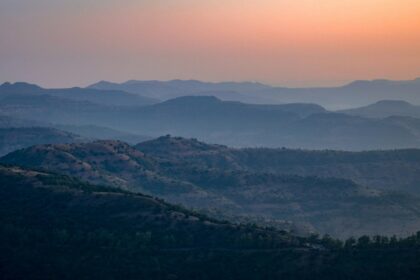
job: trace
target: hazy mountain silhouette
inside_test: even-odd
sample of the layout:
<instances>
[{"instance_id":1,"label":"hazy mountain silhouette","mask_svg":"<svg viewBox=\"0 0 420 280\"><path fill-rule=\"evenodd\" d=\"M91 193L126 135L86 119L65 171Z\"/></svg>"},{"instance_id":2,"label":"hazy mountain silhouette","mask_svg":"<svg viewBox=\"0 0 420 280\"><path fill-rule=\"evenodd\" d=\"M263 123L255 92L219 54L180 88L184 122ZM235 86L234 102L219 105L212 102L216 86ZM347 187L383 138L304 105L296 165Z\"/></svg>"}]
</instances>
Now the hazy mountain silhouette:
<instances>
[{"instance_id":1,"label":"hazy mountain silhouette","mask_svg":"<svg viewBox=\"0 0 420 280\"><path fill-rule=\"evenodd\" d=\"M245 147L282 147L320 149L333 149L356 150L404 148L420 147L420 143L417 135L413 134L412 130L400 124L386 120L377 120L344 114L326 112L323 108L315 105L302 104L284 105L253 105L234 102L221 101L213 97L183 97L139 109L131 112L131 117L127 117L128 121L123 124L130 126L129 130L141 134L156 136L167 134L198 138L207 142L224 144L232 146Z\"/></svg>"},{"instance_id":2,"label":"hazy mountain silhouette","mask_svg":"<svg viewBox=\"0 0 420 280\"><path fill-rule=\"evenodd\" d=\"M27 127L32 127L39 126L37 127L45 126L45 124L41 122L13 117L13 116L0 115L0 128L8 128Z\"/></svg>"},{"instance_id":3,"label":"hazy mountain silhouette","mask_svg":"<svg viewBox=\"0 0 420 280\"><path fill-rule=\"evenodd\" d=\"M416 106L409 103L405 101L397 100L383 100L367 106L357 108L349 109L340 111L340 112L348 114L366 117L379 118L384 118L392 116L404 116L411 117L420 118L420 106Z\"/></svg>"},{"instance_id":4,"label":"hazy mountain silhouette","mask_svg":"<svg viewBox=\"0 0 420 280\"><path fill-rule=\"evenodd\" d=\"M9 94L1 98L0 113L17 118L63 125L81 126L90 125L99 126L127 132L131 134L155 137L167 134L198 138L206 142L217 143L240 147L277 147L356 150L406 148L420 147L419 134L420 128L416 122L408 120L409 124L405 124L405 120L375 119L340 113L332 113L315 104L303 104L263 105L226 101L210 96L189 96L177 98L149 106L109 106L86 101L72 100L54 96L35 94Z\"/></svg>"},{"instance_id":5,"label":"hazy mountain silhouette","mask_svg":"<svg viewBox=\"0 0 420 280\"><path fill-rule=\"evenodd\" d=\"M310 88L274 88L264 92L275 100L287 103L294 102L309 102L319 104L330 109L345 109L354 107L363 106L382 100L402 100L416 104L420 104L420 95L418 94L420 90L420 79L404 81L377 80L367 81L356 81L346 85L338 87Z\"/></svg>"},{"instance_id":6,"label":"hazy mountain silhouette","mask_svg":"<svg viewBox=\"0 0 420 280\"><path fill-rule=\"evenodd\" d=\"M158 100L154 99L131 94L122 91L110 90L100 90L80 88L56 89L45 89L33 84L21 83L6 83L0 86L0 99L12 95L47 95L77 101L85 101L93 103L111 106L141 106L153 104Z\"/></svg>"},{"instance_id":7,"label":"hazy mountain silhouette","mask_svg":"<svg viewBox=\"0 0 420 280\"><path fill-rule=\"evenodd\" d=\"M330 109L343 109L367 105L381 100L392 99L399 99L416 104L420 104L420 78L414 80L402 81L379 80L367 81L355 81L347 85L336 87L289 88L285 87L273 87L257 83L234 83L230 82L222 83L209 83L197 81L184 81L180 80L170 81L130 81L120 84L103 81L93 85L89 88L113 90L121 90L163 100L171 99L177 97L189 95L208 95L213 95L223 100L239 101L247 103L272 104L287 103L312 103L319 104Z\"/></svg>"},{"instance_id":8,"label":"hazy mountain silhouette","mask_svg":"<svg viewBox=\"0 0 420 280\"><path fill-rule=\"evenodd\" d=\"M38 144L70 143L79 142L83 140L83 138L77 135L67 132L51 128L33 127L24 127L22 128L0 128L0 155L4 155L10 152L27 147Z\"/></svg>"},{"instance_id":9,"label":"hazy mountain silhouette","mask_svg":"<svg viewBox=\"0 0 420 280\"><path fill-rule=\"evenodd\" d=\"M58 142L51 142L55 137L49 133L60 130L63 133L78 135L78 137L87 140L118 140L133 144L152 139L151 137L126 132L101 126L89 125L65 125L55 124L47 122L35 121L7 116L0 116L0 129L3 129L3 137L7 137L12 142L8 144L8 151L13 151L11 147L20 148L24 147L20 145L16 145L21 139L21 137L25 138L30 144L31 142L24 132L22 135L16 134L19 130L16 128L27 128L27 130L21 130L21 132L28 131L36 131L40 136L45 132L45 137L35 137L33 144L37 144L60 143ZM10 137L6 135L10 133Z\"/></svg>"},{"instance_id":10,"label":"hazy mountain silhouette","mask_svg":"<svg viewBox=\"0 0 420 280\"><path fill-rule=\"evenodd\" d=\"M178 97L192 95L196 95L200 96L207 95L212 95L224 100L240 101L254 103L265 99L263 96L257 97L252 94L247 94L257 91L265 90L271 87L260 83L248 82L223 82L217 83L205 82L194 80L151 81L145 81L131 80L120 84L104 81L99 82L88 87L91 88L104 90L121 90L132 93L159 99L164 100L172 99Z\"/></svg>"}]
</instances>

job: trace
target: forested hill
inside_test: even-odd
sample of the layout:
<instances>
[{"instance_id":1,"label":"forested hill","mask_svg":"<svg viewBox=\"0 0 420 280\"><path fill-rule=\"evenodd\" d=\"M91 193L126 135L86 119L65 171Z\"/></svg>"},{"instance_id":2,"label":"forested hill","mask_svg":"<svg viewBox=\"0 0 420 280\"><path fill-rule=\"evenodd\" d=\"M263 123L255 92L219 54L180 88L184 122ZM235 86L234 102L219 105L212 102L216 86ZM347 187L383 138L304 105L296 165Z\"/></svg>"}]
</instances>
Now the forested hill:
<instances>
[{"instance_id":1,"label":"forested hill","mask_svg":"<svg viewBox=\"0 0 420 280\"><path fill-rule=\"evenodd\" d=\"M172 203L178 203L195 209L202 210L215 217L229 219L238 216L246 216L252 220L265 225L267 221L281 229L294 229L301 234L305 234L309 231L328 233L336 237L343 237L378 234L406 236L420 229L420 198L396 190L391 193L378 190L334 175L321 177L265 172L262 167L270 168L270 162L260 157L261 169L252 168L252 164L256 164L258 158L246 167L237 155L243 156L246 151L231 149L221 146L213 146L193 140L178 138L164 137L152 142L147 142L135 148L125 143L117 141L98 141L87 143L48 145L39 145L11 153L0 160L5 163L45 169L78 177L90 182L110 185L128 190L161 197ZM162 156L150 149L155 146L163 152ZM208 163L207 155L213 160Z\"/></svg>"},{"instance_id":2,"label":"forested hill","mask_svg":"<svg viewBox=\"0 0 420 280\"><path fill-rule=\"evenodd\" d=\"M352 180L359 184L387 191L401 191L416 194L420 194L419 184L420 180L420 149L383 150L356 152L350 152L330 150L315 150L257 148L235 149L224 146L207 144L194 139L166 136L138 144L137 149L152 157L159 158L163 161L177 162L184 166L199 166L203 168L213 168L225 170L243 170L257 172L267 172L277 174L294 174L302 176L334 177Z\"/></svg>"},{"instance_id":3,"label":"forested hill","mask_svg":"<svg viewBox=\"0 0 420 280\"><path fill-rule=\"evenodd\" d=\"M401 240L383 237L350 239L343 243L327 236L321 239L314 237L306 238L296 238L284 232L244 225L236 225L211 219L144 195L131 193L112 188L88 184L66 176L8 166L0 166L0 248L2 252L0 259L0 275L2 279L202 279L400 279L417 279L420 268L418 261L420 254L420 234Z\"/></svg>"}]
</instances>

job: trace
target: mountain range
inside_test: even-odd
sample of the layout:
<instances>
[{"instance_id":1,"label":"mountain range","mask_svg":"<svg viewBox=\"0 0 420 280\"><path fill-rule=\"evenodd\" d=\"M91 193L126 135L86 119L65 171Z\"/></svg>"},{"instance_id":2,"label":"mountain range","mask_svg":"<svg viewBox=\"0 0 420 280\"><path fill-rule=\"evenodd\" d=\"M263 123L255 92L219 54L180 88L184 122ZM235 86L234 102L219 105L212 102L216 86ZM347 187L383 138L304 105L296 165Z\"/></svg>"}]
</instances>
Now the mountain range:
<instances>
[{"instance_id":1,"label":"mountain range","mask_svg":"<svg viewBox=\"0 0 420 280\"><path fill-rule=\"evenodd\" d=\"M381 100L394 99L399 99L416 104L420 105L420 78L412 80L404 81L378 80L367 81L362 80L352 82L346 85L337 87L298 88L275 87L257 83L244 82L242 83L226 82L218 83L211 83L192 80L190 81L177 80L169 81L143 81L131 80L120 84L103 81L92 85L88 88L112 90L122 90L128 92L165 100L188 95L213 95L223 100L238 101L248 103L270 104L277 103L315 103L333 110L364 106Z\"/></svg>"},{"instance_id":2,"label":"mountain range","mask_svg":"<svg viewBox=\"0 0 420 280\"><path fill-rule=\"evenodd\" d=\"M70 132L94 139L117 139L132 143L168 134L186 137L194 137L206 142L223 144L236 147L280 147L314 149L331 149L356 151L378 149L420 148L420 123L415 118L420 115L416 106L399 101L383 101L364 108L333 112L327 110L317 104L299 103L273 105L249 104L233 101L223 101L213 96L185 96L150 105L126 105L107 104L99 97L102 91L98 89L91 89L74 96L84 95L92 97L84 100L79 98L71 99L62 97L73 94L56 94L54 90L45 90L33 85L19 83L3 85L7 93L0 94L0 114L18 120L29 120L34 123L44 123L55 128L68 128ZM119 96L118 92L110 93L106 90L104 94ZM92 96L89 91L96 91ZM85 129L86 127L96 128L98 129ZM39 90L46 94L38 94Z\"/></svg>"},{"instance_id":3,"label":"mountain range","mask_svg":"<svg viewBox=\"0 0 420 280\"><path fill-rule=\"evenodd\" d=\"M115 90L100 90L81 88L76 87L72 88L58 89L45 89L33 84L20 82L15 84L7 83L0 85L0 100L14 96L42 96L44 95L53 96L61 99L96 103L109 106L142 106L159 102L156 99L145 97L138 95L130 94L126 92Z\"/></svg>"},{"instance_id":4,"label":"mountain range","mask_svg":"<svg viewBox=\"0 0 420 280\"><path fill-rule=\"evenodd\" d=\"M83 140L87 141L80 136L64 131L58 130L53 128L39 127L13 127L11 128L0 128L0 156L4 155L11 152L34 145L39 144L45 144L68 143L80 142Z\"/></svg>"},{"instance_id":5,"label":"mountain range","mask_svg":"<svg viewBox=\"0 0 420 280\"><path fill-rule=\"evenodd\" d=\"M90 278L113 279L253 279L339 279L360 280L383 279L404 280L417 278L419 271L418 261L420 239L419 234L400 239L378 236L371 240L368 236L348 240L344 243L327 236L302 238L271 228L263 228L252 225L241 225L213 219L152 197L104 186L90 184L74 178L44 171L0 165L0 247L3 253L0 259L0 272L3 279L77 279Z\"/></svg>"},{"instance_id":6,"label":"mountain range","mask_svg":"<svg viewBox=\"0 0 420 280\"><path fill-rule=\"evenodd\" d=\"M405 235L412 233L420 226L420 199L408 193L412 182L418 178L419 158L411 153L343 154L292 151L272 150L238 150L220 146L209 145L192 140L168 137L164 137L133 147L119 141L99 141L87 143L48 145L36 146L14 152L2 158L0 162L16 165L39 168L78 177L93 183L115 186L125 190L144 193L164 198L172 203L177 203L215 215L223 212L226 217L243 216L251 217L256 222L261 216L264 223L268 220L273 220L275 224L289 226L290 221L294 223L293 229L301 233L313 231L344 237L379 233ZM374 172L381 174L396 167L404 167L413 166L394 178L395 183L402 177L405 180L391 188L390 184L382 186L379 180L387 181L379 175L375 180ZM301 157L293 157L294 153L301 153ZM376 187L364 183L375 182ZM301 165L296 158L304 159ZM359 180L359 184L349 179ZM418 189L411 192L419 194ZM394 158L394 162L387 161Z\"/></svg>"},{"instance_id":7,"label":"mountain range","mask_svg":"<svg viewBox=\"0 0 420 280\"><path fill-rule=\"evenodd\" d=\"M382 100L370 105L358 108L350 109L339 111L347 114L373 118L384 118L394 116L399 116L419 118L420 116L420 106L413 105L405 101L399 100Z\"/></svg>"},{"instance_id":8,"label":"mountain range","mask_svg":"<svg viewBox=\"0 0 420 280\"><path fill-rule=\"evenodd\" d=\"M412 81L357 81L343 87L325 88L282 88L251 82L232 82L210 83L198 81L130 81L120 84L103 81L87 88L47 89L28 83L0 84L0 251L0 279L11 279L324 279L393 279L417 279L420 272L420 148L420 78Z\"/></svg>"}]
</instances>

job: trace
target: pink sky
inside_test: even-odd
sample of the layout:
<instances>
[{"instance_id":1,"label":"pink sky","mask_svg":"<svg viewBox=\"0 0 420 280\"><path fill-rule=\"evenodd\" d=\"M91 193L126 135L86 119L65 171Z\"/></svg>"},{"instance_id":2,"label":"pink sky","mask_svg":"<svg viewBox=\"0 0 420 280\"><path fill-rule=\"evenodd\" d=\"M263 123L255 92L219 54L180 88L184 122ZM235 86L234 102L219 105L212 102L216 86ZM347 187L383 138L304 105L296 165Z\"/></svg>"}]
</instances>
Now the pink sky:
<instances>
[{"instance_id":1,"label":"pink sky","mask_svg":"<svg viewBox=\"0 0 420 280\"><path fill-rule=\"evenodd\" d=\"M129 79L197 79L213 81L228 80L255 80L272 84L293 86L334 85L357 79L389 78L394 79L410 79L420 75L420 0L317 0L246 0L204 1L182 0L126 1L108 0L99 1L87 0L40 0L28 4L26 0L3 0L0 5L0 82L23 80L47 86L58 86L85 85L101 80L123 81Z\"/></svg>"}]
</instances>

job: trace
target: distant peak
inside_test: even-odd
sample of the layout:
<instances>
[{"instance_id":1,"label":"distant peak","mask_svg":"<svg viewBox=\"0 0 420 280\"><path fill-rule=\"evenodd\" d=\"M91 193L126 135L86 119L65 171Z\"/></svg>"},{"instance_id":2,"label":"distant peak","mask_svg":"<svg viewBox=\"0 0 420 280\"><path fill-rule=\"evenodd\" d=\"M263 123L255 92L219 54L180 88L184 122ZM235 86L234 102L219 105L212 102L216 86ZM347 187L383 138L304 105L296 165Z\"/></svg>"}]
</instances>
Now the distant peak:
<instances>
[{"instance_id":1,"label":"distant peak","mask_svg":"<svg viewBox=\"0 0 420 280\"><path fill-rule=\"evenodd\" d=\"M113 83L108 81L102 80L89 86L86 88L96 88L106 86L113 85Z\"/></svg>"},{"instance_id":2,"label":"distant peak","mask_svg":"<svg viewBox=\"0 0 420 280\"><path fill-rule=\"evenodd\" d=\"M414 105L406 101L402 100L382 100L377 102L371 105L376 106L390 106L388 105L397 106L395 105L402 106L406 106L404 107L410 106L414 106Z\"/></svg>"},{"instance_id":3,"label":"distant peak","mask_svg":"<svg viewBox=\"0 0 420 280\"><path fill-rule=\"evenodd\" d=\"M170 104L175 103L173 104L186 103L201 103L199 104L206 103L219 103L223 101L214 96L181 96L183 97L179 97L172 99L171 99L160 104Z\"/></svg>"},{"instance_id":4,"label":"distant peak","mask_svg":"<svg viewBox=\"0 0 420 280\"><path fill-rule=\"evenodd\" d=\"M384 79L364 80L356 80L344 86L345 87L354 87L373 86L379 86L396 85L407 84L420 82L420 77L417 78L412 80L394 80Z\"/></svg>"},{"instance_id":5,"label":"distant peak","mask_svg":"<svg viewBox=\"0 0 420 280\"><path fill-rule=\"evenodd\" d=\"M14 83L6 82L0 86L1 89L16 90L38 90L42 89L40 86L33 84L22 82L18 82Z\"/></svg>"},{"instance_id":6,"label":"distant peak","mask_svg":"<svg viewBox=\"0 0 420 280\"><path fill-rule=\"evenodd\" d=\"M400 104L407 104L412 105L408 102L403 100L381 100L375 103L378 104L385 104L389 103Z\"/></svg>"},{"instance_id":7,"label":"distant peak","mask_svg":"<svg viewBox=\"0 0 420 280\"><path fill-rule=\"evenodd\" d=\"M208 144L200 141L194 138L190 138L176 137L169 135L165 135L167 136L162 136L156 139L151 140L144 142L140 143L135 147L139 150L146 153L152 153L165 155L172 154L179 154L201 152L213 151L227 148L226 146L220 145Z\"/></svg>"},{"instance_id":8,"label":"distant peak","mask_svg":"<svg viewBox=\"0 0 420 280\"><path fill-rule=\"evenodd\" d=\"M391 81L384 79L378 79L374 80L356 80L346 85L345 87L357 87L371 85L376 85L389 83Z\"/></svg>"}]
</instances>

